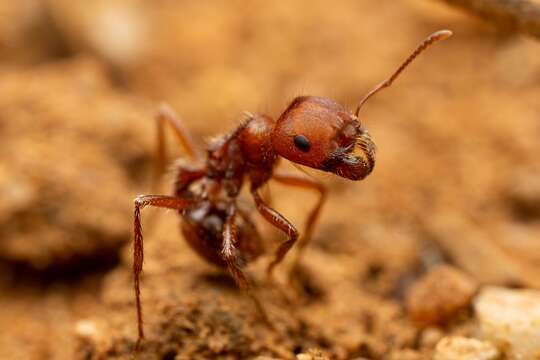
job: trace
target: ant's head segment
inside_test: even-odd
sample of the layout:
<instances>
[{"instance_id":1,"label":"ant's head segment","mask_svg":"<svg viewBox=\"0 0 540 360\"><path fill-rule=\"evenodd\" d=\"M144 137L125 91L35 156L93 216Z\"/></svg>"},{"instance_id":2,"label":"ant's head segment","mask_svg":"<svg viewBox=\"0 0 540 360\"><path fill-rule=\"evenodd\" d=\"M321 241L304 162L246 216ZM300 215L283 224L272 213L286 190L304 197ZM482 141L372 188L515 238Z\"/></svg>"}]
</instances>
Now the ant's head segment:
<instances>
[{"instance_id":1,"label":"ant's head segment","mask_svg":"<svg viewBox=\"0 0 540 360\"><path fill-rule=\"evenodd\" d=\"M272 134L272 144L277 154L295 163L320 170L334 173L342 177L354 180L361 180L371 173L375 162L375 146L366 129L362 127L357 118L339 104L331 100L319 97L307 96L295 98L293 101L277 121Z\"/></svg>"},{"instance_id":2,"label":"ant's head segment","mask_svg":"<svg viewBox=\"0 0 540 360\"><path fill-rule=\"evenodd\" d=\"M299 164L334 173L342 177L354 180L361 180L372 172L375 162L375 146L368 133L358 120L358 115L362 107L373 95L390 86L402 72L417 56L434 43L446 39L453 34L448 30L441 30L427 36L389 78L377 85L363 97L356 109L354 115L350 113L340 105L330 100L318 97L297 97L279 118L272 133L272 145L277 154Z\"/></svg>"}]
</instances>

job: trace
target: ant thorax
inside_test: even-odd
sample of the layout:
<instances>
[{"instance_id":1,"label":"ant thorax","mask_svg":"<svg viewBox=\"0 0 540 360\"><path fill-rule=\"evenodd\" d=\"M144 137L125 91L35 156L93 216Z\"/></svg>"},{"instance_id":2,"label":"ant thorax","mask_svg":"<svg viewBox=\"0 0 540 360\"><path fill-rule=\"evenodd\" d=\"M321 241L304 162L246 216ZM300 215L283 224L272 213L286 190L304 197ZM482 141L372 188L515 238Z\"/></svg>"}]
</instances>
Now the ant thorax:
<instances>
[{"instance_id":1,"label":"ant thorax","mask_svg":"<svg viewBox=\"0 0 540 360\"><path fill-rule=\"evenodd\" d=\"M271 134L274 123L270 117L262 115L252 115L235 129L226 135L210 140L207 149L206 173L204 178L201 195L207 197L220 198L222 189L227 197L236 197L240 191L246 176L250 178L251 182L257 184L266 182L271 176L277 157L272 147L271 140Z\"/></svg>"}]
</instances>

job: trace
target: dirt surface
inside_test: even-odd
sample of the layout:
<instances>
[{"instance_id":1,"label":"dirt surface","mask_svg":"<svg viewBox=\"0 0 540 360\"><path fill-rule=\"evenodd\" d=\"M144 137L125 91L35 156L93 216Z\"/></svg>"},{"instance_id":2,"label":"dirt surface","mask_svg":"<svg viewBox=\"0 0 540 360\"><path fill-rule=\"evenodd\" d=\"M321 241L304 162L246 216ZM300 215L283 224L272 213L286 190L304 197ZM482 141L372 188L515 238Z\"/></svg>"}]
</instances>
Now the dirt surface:
<instances>
[{"instance_id":1,"label":"dirt surface","mask_svg":"<svg viewBox=\"0 0 540 360\"><path fill-rule=\"evenodd\" d=\"M288 285L289 259L278 269L275 283L268 283L263 270L270 259L267 255L247 268L275 328L266 327L249 298L236 288L228 276L196 256L181 237L176 213L144 210L145 257L142 296L147 337L138 355L139 359L292 359L429 359L437 342L445 335L475 336L478 328L467 296L447 300L461 309L438 326L419 326L407 311L405 299L438 264L448 263L474 284L540 288L540 168L536 157L540 150L540 43L528 38L499 32L493 26L433 1L301 1L289 3L227 1L208 3L192 1L96 1L89 4L59 0L29 1L0 5L0 12L18 19L16 26L0 25L0 340L0 359L130 359L137 335L131 272L132 200L136 194L149 192L154 134L153 114L162 100L170 103L203 147L206 138L235 127L245 110L278 116L295 95L306 94L330 97L352 109L363 94L391 73L422 38L438 29L451 28L455 36L426 53L388 90L374 98L362 109L361 118L378 146L376 170L364 181L356 183L309 171L329 187L329 196L313 239ZM307 207L316 202L314 194L270 183L274 207L302 229ZM257 216L253 216L270 248L283 238ZM241 207L255 214L251 198L242 196ZM288 173L299 171L284 160L279 167ZM161 191L169 194L170 178L165 177ZM171 154L182 156L170 140Z\"/></svg>"}]
</instances>

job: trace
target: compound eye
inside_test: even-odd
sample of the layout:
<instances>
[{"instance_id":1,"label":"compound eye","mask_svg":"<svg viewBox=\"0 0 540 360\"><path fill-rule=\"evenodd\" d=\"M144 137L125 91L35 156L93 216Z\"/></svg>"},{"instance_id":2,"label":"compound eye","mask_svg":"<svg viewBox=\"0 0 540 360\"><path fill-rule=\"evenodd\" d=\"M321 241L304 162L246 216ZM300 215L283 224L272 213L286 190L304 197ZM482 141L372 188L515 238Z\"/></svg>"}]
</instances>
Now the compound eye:
<instances>
[{"instance_id":1,"label":"compound eye","mask_svg":"<svg viewBox=\"0 0 540 360\"><path fill-rule=\"evenodd\" d=\"M296 135L294 138L294 143L297 148L304 152L308 152L310 149L310 143L308 139L303 135Z\"/></svg>"}]
</instances>

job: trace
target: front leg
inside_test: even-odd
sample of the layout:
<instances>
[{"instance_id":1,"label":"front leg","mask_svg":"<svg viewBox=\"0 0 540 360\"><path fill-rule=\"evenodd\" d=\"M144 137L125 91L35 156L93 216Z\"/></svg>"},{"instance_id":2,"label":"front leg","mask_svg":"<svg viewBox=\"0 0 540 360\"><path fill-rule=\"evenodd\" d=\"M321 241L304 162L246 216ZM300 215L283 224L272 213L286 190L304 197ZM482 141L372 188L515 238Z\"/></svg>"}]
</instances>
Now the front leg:
<instances>
[{"instance_id":1,"label":"front leg","mask_svg":"<svg viewBox=\"0 0 540 360\"><path fill-rule=\"evenodd\" d=\"M326 198L327 191L324 185L314 180L300 177L294 175L274 174L272 179L285 185L298 187L317 191L319 195L318 201L309 213L306 221L304 233L298 244L299 249L298 252L299 254L309 242L311 239L314 228Z\"/></svg>"},{"instance_id":2,"label":"front leg","mask_svg":"<svg viewBox=\"0 0 540 360\"><path fill-rule=\"evenodd\" d=\"M272 261L268 266L267 271L268 276L271 277L275 266L279 264L297 240L299 234L296 228L288 220L275 210L264 203L256 187L252 187L251 192L258 211L267 221L287 235L288 239L279 246Z\"/></svg>"}]
</instances>

